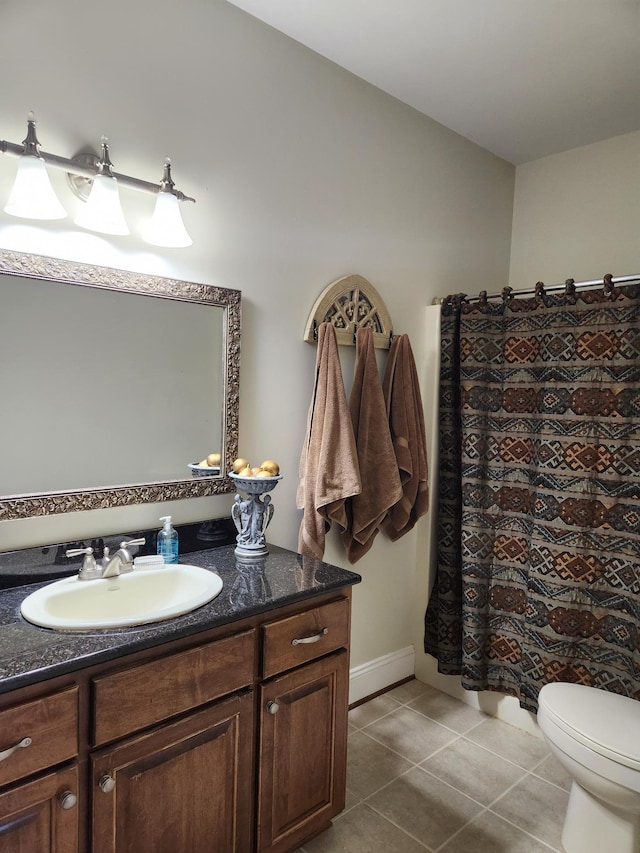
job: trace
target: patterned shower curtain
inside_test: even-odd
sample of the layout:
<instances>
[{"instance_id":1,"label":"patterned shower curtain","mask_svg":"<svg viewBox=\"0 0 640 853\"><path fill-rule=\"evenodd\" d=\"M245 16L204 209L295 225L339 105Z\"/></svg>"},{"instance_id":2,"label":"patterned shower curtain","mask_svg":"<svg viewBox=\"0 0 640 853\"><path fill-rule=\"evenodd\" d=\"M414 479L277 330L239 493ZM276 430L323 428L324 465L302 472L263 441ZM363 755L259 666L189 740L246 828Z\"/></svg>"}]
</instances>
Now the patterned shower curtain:
<instances>
[{"instance_id":1,"label":"patterned shower curtain","mask_svg":"<svg viewBox=\"0 0 640 853\"><path fill-rule=\"evenodd\" d=\"M425 617L425 651L437 658L439 672L460 675L465 689L495 690L516 696L524 708L536 711L539 688L549 681L577 682L640 699L640 285L614 287L608 275L602 288L576 291L570 279L563 293L546 294L540 283L533 298L512 298L507 287L500 302L492 303L482 293L478 302L466 303L464 295L448 298L442 309L438 547L437 573Z\"/></svg>"}]
</instances>

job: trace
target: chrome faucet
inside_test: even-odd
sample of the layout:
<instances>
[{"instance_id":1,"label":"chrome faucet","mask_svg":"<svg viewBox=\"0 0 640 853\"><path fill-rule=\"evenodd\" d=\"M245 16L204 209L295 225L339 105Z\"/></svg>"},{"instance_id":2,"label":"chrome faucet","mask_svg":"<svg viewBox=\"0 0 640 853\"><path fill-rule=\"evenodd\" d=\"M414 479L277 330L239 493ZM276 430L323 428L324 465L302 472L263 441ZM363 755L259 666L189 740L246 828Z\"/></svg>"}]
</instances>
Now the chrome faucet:
<instances>
[{"instance_id":1,"label":"chrome faucet","mask_svg":"<svg viewBox=\"0 0 640 853\"><path fill-rule=\"evenodd\" d=\"M107 545L104 549L104 556L100 562L101 574L101 578L108 578L116 576L133 571L133 557L128 548L135 546L144 545L146 540L142 538L132 540L120 542L120 549L112 556Z\"/></svg>"},{"instance_id":2,"label":"chrome faucet","mask_svg":"<svg viewBox=\"0 0 640 853\"><path fill-rule=\"evenodd\" d=\"M78 579L82 581L113 577L133 571L133 557L129 550L132 546L145 545L145 538L121 542L119 550L111 557L108 546L104 546L104 555L99 564L95 560L92 547L69 549L65 552L67 557L77 556L81 554L85 555L82 566L78 574Z\"/></svg>"}]
</instances>

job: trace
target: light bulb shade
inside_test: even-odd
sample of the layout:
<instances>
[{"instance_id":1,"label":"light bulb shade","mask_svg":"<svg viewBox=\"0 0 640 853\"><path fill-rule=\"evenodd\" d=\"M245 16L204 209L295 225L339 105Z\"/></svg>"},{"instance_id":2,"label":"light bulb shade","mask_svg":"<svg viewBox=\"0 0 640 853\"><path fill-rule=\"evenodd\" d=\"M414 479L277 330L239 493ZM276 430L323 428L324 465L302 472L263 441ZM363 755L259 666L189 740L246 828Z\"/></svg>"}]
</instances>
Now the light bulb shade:
<instances>
[{"instance_id":1,"label":"light bulb shade","mask_svg":"<svg viewBox=\"0 0 640 853\"><path fill-rule=\"evenodd\" d=\"M144 240L150 244L163 247L176 248L187 247L193 242L188 233L182 220L180 209L180 203L177 197L170 192L159 192L157 198L152 218L143 233Z\"/></svg>"},{"instance_id":2,"label":"light bulb shade","mask_svg":"<svg viewBox=\"0 0 640 853\"><path fill-rule=\"evenodd\" d=\"M60 203L52 187L47 171L45 163L40 157L26 154L20 157L14 184L4 211L13 216L30 219L49 220L62 219L66 217L67 213Z\"/></svg>"},{"instance_id":3,"label":"light bulb shade","mask_svg":"<svg viewBox=\"0 0 640 853\"><path fill-rule=\"evenodd\" d=\"M86 205L75 218L74 223L89 230L115 235L126 235L130 234L121 206L116 178L98 174L94 179Z\"/></svg>"}]
</instances>

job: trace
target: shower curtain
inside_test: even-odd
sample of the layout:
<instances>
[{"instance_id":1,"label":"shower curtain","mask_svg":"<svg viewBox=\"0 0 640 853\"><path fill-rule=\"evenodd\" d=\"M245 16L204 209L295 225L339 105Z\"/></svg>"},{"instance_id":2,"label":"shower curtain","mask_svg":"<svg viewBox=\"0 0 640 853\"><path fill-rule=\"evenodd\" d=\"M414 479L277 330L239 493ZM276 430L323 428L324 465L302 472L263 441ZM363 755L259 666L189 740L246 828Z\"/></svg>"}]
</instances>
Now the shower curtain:
<instances>
[{"instance_id":1,"label":"shower curtain","mask_svg":"<svg viewBox=\"0 0 640 853\"><path fill-rule=\"evenodd\" d=\"M546 681L573 681L640 699L640 284L616 288L608 275L602 287L578 292L570 279L560 294L545 293L542 283L531 298L512 298L507 287L496 304L481 294L478 302L467 303L463 294L448 298L442 308L438 546L436 578L425 616L425 651L437 658L440 673L460 675L465 689L496 690L518 697L521 706L536 712L538 691Z\"/></svg>"}]
</instances>

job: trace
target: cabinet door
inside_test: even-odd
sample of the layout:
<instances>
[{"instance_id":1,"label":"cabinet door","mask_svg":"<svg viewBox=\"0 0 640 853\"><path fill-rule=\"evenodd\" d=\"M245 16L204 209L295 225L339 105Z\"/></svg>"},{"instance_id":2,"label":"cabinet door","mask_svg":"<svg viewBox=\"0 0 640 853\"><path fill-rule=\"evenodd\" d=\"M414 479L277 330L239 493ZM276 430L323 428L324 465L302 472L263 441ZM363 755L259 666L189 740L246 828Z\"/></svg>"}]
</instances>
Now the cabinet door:
<instances>
[{"instance_id":1,"label":"cabinet door","mask_svg":"<svg viewBox=\"0 0 640 853\"><path fill-rule=\"evenodd\" d=\"M346 775L346 752L348 697L348 654L342 651L301 667L264 685L261 689L260 746L258 821L258 850L279 853L294 850L301 841L324 828L334 816L344 808Z\"/></svg>"},{"instance_id":2,"label":"cabinet door","mask_svg":"<svg viewBox=\"0 0 640 853\"><path fill-rule=\"evenodd\" d=\"M253 816L252 795L254 737L253 693L248 693L192 714L176 723L168 724L100 752L92 757L93 813L93 853L240 853L246 853L251 849Z\"/></svg>"},{"instance_id":3,"label":"cabinet door","mask_svg":"<svg viewBox=\"0 0 640 853\"><path fill-rule=\"evenodd\" d=\"M45 776L32 782L20 785L0 796L0 853L78 853L78 808L77 804L78 784L77 766L73 766Z\"/></svg>"}]
</instances>

